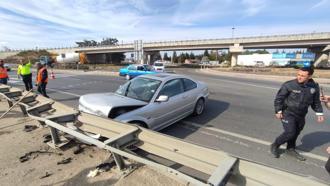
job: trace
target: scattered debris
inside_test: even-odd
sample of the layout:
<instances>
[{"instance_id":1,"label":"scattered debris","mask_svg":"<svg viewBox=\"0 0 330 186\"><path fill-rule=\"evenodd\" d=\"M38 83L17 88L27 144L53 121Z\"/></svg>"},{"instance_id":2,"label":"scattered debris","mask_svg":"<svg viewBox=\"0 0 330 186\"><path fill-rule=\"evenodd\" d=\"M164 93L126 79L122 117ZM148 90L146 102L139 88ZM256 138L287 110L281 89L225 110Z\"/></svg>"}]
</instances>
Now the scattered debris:
<instances>
[{"instance_id":1,"label":"scattered debris","mask_svg":"<svg viewBox=\"0 0 330 186\"><path fill-rule=\"evenodd\" d=\"M106 172L110 170L115 164L114 160L113 162L107 163L103 163L97 166L96 169L99 169L99 172Z\"/></svg>"},{"instance_id":2,"label":"scattered debris","mask_svg":"<svg viewBox=\"0 0 330 186\"><path fill-rule=\"evenodd\" d=\"M73 148L73 154L81 154L79 153L83 152L83 150L84 150L80 144L76 146Z\"/></svg>"},{"instance_id":3,"label":"scattered debris","mask_svg":"<svg viewBox=\"0 0 330 186\"><path fill-rule=\"evenodd\" d=\"M91 170L87 176L89 178L91 178L97 176L99 172L99 169L93 169L95 170Z\"/></svg>"},{"instance_id":4,"label":"scattered debris","mask_svg":"<svg viewBox=\"0 0 330 186\"><path fill-rule=\"evenodd\" d=\"M46 143L52 140L52 138L50 134L45 134L44 136L43 134L44 141L43 139L43 143Z\"/></svg>"},{"instance_id":5,"label":"scattered debris","mask_svg":"<svg viewBox=\"0 0 330 186\"><path fill-rule=\"evenodd\" d=\"M33 125L25 125L23 131L28 132L30 132L38 128L37 126Z\"/></svg>"},{"instance_id":6,"label":"scattered debris","mask_svg":"<svg viewBox=\"0 0 330 186\"><path fill-rule=\"evenodd\" d=\"M47 151L37 150L38 151L33 151L29 152L24 155L20 157L19 156L19 161L22 163L29 160L30 158L34 159L38 157L40 153L41 154L46 154L51 155L49 154L53 154L56 152L51 152ZM59 153L58 155L60 155Z\"/></svg>"},{"instance_id":7,"label":"scattered debris","mask_svg":"<svg viewBox=\"0 0 330 186\"><path fill-rule=\"evenodd\" d=\"M52 173L45 172L47 173L45 175L40 177L40 179L42 179L48 177L52 175Z\"/></svg>"},{"instance_id":8,"label":"scattered debris","mask_svg":"<svg viewBox=\"0 0 330 186\"><path fill-rule=\"evenodd\" d=\"M57 165L63 164L67 164L71 162L72 160L72 158L70 157L66 159L64 159L61 161L57 162Z\"/></svg>"},{"instance_id":9,"label":"scattered debris","mask_svg":"<svg viewBox=\"0 0 330 186\"><path fill-rule=\"evenodd\" d=\"M110 162L103 163L99 165L93 170L91 170L87 176L89 178L97 176L100 173L109 171L112 167L116 165L114 159L112 158L111 157Z\"/></svg>"}]
</instances>

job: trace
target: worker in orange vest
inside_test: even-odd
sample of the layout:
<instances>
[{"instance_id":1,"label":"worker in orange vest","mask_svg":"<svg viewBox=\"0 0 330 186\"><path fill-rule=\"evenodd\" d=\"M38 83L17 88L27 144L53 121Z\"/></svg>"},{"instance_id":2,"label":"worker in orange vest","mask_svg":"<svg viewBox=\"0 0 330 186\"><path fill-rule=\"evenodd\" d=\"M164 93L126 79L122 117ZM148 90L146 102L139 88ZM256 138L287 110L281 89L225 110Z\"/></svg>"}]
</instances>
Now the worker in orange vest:
<instances>
[{"instance_id":1,"label":"worker in orange vest","mask_svg":"<svg viewBox=\"0 0 330 186\"><path fill-rule=\"evenodd\" d=\"M4 61L2 60L0 60L0 84L7 84L7 82L9 78L7 71L7 70L4 66Z\"/></svg>"},{"instance_id":2,"label":"worker in orange vest","mask_svg":"<svg viewBox=\"0 0 330 186\"><path fill-rule=\"evenodd\" d=\"M49 97L46 92L46 88L48 81L48 72L45 65L39 62L36 63L37 68L36 85L37 87L38 85L38 92L42 94L45 97L49 98Z\"/></svg>"}]
</instances>

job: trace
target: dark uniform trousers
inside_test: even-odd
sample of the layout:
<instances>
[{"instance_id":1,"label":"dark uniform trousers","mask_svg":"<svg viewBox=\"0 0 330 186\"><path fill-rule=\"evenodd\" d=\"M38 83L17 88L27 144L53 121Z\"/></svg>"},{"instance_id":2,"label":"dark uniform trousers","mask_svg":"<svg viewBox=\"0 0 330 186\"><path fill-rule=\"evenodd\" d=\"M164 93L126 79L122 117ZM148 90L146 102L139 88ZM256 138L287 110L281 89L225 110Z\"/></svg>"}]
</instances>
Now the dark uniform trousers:
<instances>
[{"instance_id":1,"label":"dark uniform trousers","mask_svg":"<svg viewBox=\"0 0 330 186\"><path fill-rule=\"evenodd\" d=\"M46 89L47 83L43 82L38 86L38 92L40 93L45 97L49 98L49 97L46 92Z\"/></svg>"},{"instance_id":2,"label":"dark uniform trousers","mask_svg":"<svg viewBox=\"0 0 330 186\"><path fill-rule=\"evenodd\" d=\"M21 75L22 78L26 89L28 91L32 89L33 88L32 81L32 72L31 74L25 75Z\"/></svg>"},{"instance_id":3,"label":"dark uniform trousers","mask_svg":"<svg viewBox=\"0 0 330 186\"><path fill-rule=\"evenodd\" d=\"M275 143L276 146L279 146L285 143L287 143L287 149L291 149L296 147L296 142L297 138L302 130L303 130L305 123L305 118L303 117L298 117L288 114L283 114L282 124L284 129L284 131L280 136L276 138Z\"/></svg>"}]
</instances>

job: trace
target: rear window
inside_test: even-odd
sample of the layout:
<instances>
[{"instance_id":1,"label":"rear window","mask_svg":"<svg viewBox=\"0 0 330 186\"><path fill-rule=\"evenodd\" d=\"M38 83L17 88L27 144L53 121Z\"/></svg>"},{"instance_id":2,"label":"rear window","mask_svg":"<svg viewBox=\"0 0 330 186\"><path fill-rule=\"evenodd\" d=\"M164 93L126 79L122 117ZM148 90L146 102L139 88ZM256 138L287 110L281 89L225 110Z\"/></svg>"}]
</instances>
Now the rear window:
<instances>
[{"instance_id":1,"label":"rear window","mask_svg":"<svg viewBox=\"0 0 330 186\"><path fill-rule=\"evenodd\" d=\"M157 66L161 67L159 66L164 66L163 63L156 63L153 65L159 67Z\"/></svg>"},{"instance_id":2,"label":"rear window","mask_svg":"<svg viewBox=\"0 0 330 186\"><path fill-rule=\"evenodd\" d=\"M193 89L197 87L197 84L193 81L189 79L185 79L184 77L183 81L184 83L184 87L185 91L188 91Z\"/></svg>"},{"instance_id":3,"label":"rear window","mask_svg":"<svg viewBox=\"0 0 330 186\"><path fill-rule=\"evenodd\" d=\"M129 65L128 70L136 70L136 67L134 66L130 66Z\"/></svg>"}]
</instances>

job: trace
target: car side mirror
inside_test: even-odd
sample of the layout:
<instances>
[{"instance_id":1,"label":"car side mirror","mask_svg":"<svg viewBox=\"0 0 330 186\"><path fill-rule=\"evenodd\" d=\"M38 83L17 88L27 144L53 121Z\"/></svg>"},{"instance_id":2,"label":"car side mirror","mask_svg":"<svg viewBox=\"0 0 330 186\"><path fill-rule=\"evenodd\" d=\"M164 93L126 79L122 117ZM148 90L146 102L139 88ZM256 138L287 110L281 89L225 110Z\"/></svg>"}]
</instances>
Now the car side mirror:
<instances>
[{"instance_id":1,"label":"car side mirror","mask_svg":"<svg viewBox=\"0 0 330 186\"><path fill-rule=\"evenodd\" d=\"M169 97L165 95L163 95L159 96L156 100L156 102L167 102L169 98Z\"/></svg>"}]
</instances>

